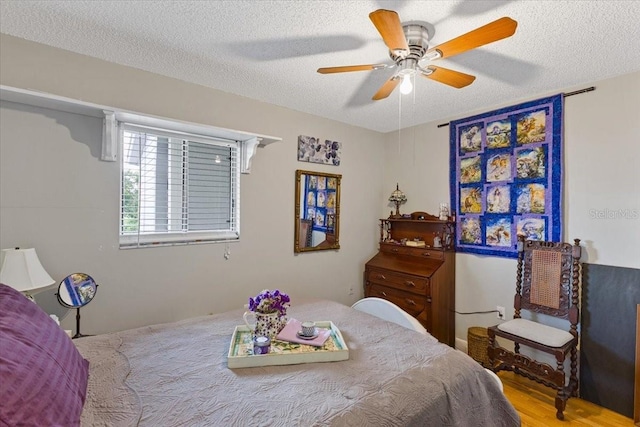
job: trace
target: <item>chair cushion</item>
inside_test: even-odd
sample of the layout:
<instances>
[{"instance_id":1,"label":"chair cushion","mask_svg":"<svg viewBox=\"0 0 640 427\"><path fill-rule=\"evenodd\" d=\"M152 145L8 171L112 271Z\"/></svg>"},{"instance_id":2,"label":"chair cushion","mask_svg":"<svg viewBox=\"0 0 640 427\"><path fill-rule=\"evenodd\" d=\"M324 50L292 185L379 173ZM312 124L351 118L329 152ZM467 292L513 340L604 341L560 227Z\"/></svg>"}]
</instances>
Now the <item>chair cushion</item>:
<instances>
[{"instance_id":1,"label":"chair cushion","mask_svg":"<svg viewBox=\"0 0 640 427\"><path fill-rule=\"evenodd\" d=\"M88 376L88 362L82 357L72 341L53 319L36 304L11 287L0 284L0 399L0 425L17 426L78 426L86 395Z\"/></svg>"},{"instance_id":2,"label":"chair cushion","mask_svg":"<svg viewBox=\"0 0 640 427\"><path fill-rule=\"evenodd\" d=\"M573 339L573 336L568 332L560 329L521 318L517 318L503 323L497 326L499 330L551 347L560 347Z\"/></svg>"}]
</instances>

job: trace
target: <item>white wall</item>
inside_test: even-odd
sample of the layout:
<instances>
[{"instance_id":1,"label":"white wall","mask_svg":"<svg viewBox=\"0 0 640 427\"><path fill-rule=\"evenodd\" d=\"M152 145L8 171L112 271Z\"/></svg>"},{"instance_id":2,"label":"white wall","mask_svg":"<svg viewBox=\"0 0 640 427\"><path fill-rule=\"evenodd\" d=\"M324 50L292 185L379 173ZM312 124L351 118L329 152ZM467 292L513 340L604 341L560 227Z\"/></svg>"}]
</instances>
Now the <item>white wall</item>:
<instances>
[{"instance_id":1,"label":"white wall","mask_svg":"<svg viewBox=\"0 0 640 427\"><path fill-rule=\"evenodd\" d=\"M99 333L164 322L241 307L250 297L264 288L280 288L295 297L304 295L328 298L349 304L362 296L362 274L366 260L375 253L378 233L376 214L382 202L382 176L385 135L264 103L11 37L0 35L0 84L41 91L94 103L171 118L281 137L283 141L259 149L252 162L252 173L241 177L241 242L230 244L231 258L224 260L224 244L215 244L124 250L118 249L119 164L99 161L102 121L97 119L5 102L0 106L0 248L35 247L46 270L58 281L74 271L91 274L100 286L95 300L82 310L82 333ZM294 184L296 168L342 174L340 250L293 254L294 215ZM342 141L342 164L338 167L297 162L297 137L301 134ZM73 328L73 316L68 316L62 324L69 329Z\"/></svg>"},{"instance_id":2,"label":"white wall","mask_svg":"<svg viewBox=\"0 0 640 427\"><path fill-rule=\"evenodd\" d=\"M160 116L282 137L283 141L258 150L250 175L241 176L242 241L231 245L231 260L223 260L224 244L119 251L117 246L118 164L99 161L99 120L5 104L0 108L0 247L36 247L44 266L57 281L76 270L92 274L101 285L96 300L83 310L83 333L97 333L183 318L242 306L248 296L265 287L280 287L295 295L313 295L350 303L361 297L363 265L376 252L379 217L387 217L392 207L385 201L398 182L409 200L400 210L404 213L420 210L436 213L440 202L449 201L449 127L437 128L444 120L385 135L122 66L0 34L0 83ZM596 91L565 99L565 134L564 239L581 238L585 242L587 262L640 268L640 217L597 219L599 212L625 210L640 212L638 160L640 156L640 73L636 73L595 83ZM294 169L307 169L342 174L340 250L293 255ZM515 260L459 253L456 258L456 310L461 311L492 310L497 305L506 306L510 318L515 282ZM320 166L296 161L297 135L311 135L344 142L341 167ZM456 337L465 340L468 326L495 324L495 314L456 316ZM470 113L466 116L549 95L540 94ZM69 329L74 322L71 315L64 322ZM584 87L559 89L566 92Z\"/></svg>"},{"instance_id":3,"label":"white wall","mask_svg":"<svg viewBox=\"0 0 640 427\"><path fill-rule=\"evenodd\" d=\"M564 225L563 240L572 242L574 238L580 238L586 251L582 261L591 263L636 268L640 267L640 72L572 88L559 89L556 93L567 92L595 85L596 91L564 98ZM449 202L449 128L436 126L449 120L443 120L387 134L383 194L390 194L398 181L409 200L400 210L404 213L421 210L437 214L439 202ZM456 310L463 312L493 310L498 304L507 308L507 319L513 316L513 296L515 292L516 260L467 254L456 254ZM468 326L488 326L497 323L496 313L473 315L456 315L456 338L466 341ZM552 94L533 94L526 99L515 100L450 119L457 119L530 100L538 99ZM410 105L404 105L402 113L415 114ZM381 210L381 215L388 216L390 207L386 206ZM626 218L618 212L627 213Z\"/></svg>"}]
</instances>

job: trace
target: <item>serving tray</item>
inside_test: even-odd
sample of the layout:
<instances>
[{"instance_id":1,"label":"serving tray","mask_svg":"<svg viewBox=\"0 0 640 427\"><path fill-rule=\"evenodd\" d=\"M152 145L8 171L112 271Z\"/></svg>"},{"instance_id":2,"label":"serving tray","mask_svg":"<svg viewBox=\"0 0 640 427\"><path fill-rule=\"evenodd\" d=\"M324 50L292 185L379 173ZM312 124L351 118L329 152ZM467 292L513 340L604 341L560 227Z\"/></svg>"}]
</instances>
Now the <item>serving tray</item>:
<instances>
[{"instance_id":1,"label":"serving tray","mask_svg":"<svg viewBox=\"0 0 640 427\"><path fill-rule=\"evenodd\" d=\"M330 321L316 321L316 327L320 329L329 329L331 334L322 347L287 342L273 339L271 344L270 353L262 355L253 355L252 331L245 325L236 326L231 339L228 355L228 368L237 368L296 364L337 361L349 360L349 350L338 328Z\"/></svg>"}]
</instances>

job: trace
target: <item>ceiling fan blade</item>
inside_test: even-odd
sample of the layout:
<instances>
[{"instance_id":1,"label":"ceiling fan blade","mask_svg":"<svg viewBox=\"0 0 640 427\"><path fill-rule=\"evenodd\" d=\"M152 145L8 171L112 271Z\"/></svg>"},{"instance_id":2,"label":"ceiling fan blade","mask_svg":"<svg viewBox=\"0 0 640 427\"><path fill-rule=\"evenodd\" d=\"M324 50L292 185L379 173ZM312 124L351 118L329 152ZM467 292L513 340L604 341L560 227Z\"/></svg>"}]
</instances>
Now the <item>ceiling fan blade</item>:
<instances>
[{"instance_id":1,"label":"ceiling fan blade","mask_svg":"<svg viewBox=\"0 0 640 427\"><path fill-rule=\"evenodd\" d=\"M439 82L456 88L461 88L470 85L475 80L475 76L452 70L445 68L433 66L429 66L426 68L432 72L429 74L421 74L425 77Z\"/></svg>"},{"instance_id":2,"label":"ceiling fan blade","mask_svg":"<svg viewBox=\"0 0 640 427\"><path fill-rule=\"evenodd\" d=\"M378 91L372 98L374 100L380 100L388 97L393 91L400 82L401 79L394 75L390 79L386 81Z\"/></svg>"},{"instance_id":3,"label":"ceiling fan blade","mask_svg":"<svg viewBox=\"0 0 640 427\"><path fill-rule=\"evenodd\" d=\"M394 11L379 9L369 14L369 16L374 25L377 29L388 48L393 52L401 51L410 52L398 14Z\"/></svg>"},{"instance_id":4,"label":"ceiling fan blade","mask_svg":"<svg viewBox=\"0 0 640 427\"><path fill-rule=\"evenodd\" d=\"M425 54L426 58L431 53L439 52L442 58L450 57L481 46L506 38L514 34L517 26L517 22L509 17L504 17L478 28L451 40L428 50Z\"/></svg>"},{"instance_id":5,"label":"ceiling fan blade","mask_svg":"<svg viewBox=\"0 0 640 427\"><path fill-rule=\"evenodd\" d=\"M340 73L345 72L362 71L373 70L385 68L388 66L385 64L368 64L366 65L359 65L347 66L331 67L319 68L316 72L323 74Z\"/></svg>"}]
</instances>

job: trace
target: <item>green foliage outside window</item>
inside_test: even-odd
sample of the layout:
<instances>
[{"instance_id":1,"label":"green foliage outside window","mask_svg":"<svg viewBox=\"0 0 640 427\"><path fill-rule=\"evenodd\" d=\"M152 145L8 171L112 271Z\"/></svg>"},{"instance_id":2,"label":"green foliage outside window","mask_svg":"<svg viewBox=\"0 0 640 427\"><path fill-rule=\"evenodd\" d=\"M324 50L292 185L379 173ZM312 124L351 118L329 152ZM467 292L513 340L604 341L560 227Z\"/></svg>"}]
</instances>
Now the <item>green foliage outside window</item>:
<instances>
[{"instance_id":1,"label":"green foliage outside window","mask_svg":"<svg viewBox=\"0 0 640 427\"><path fill-rule=\"evenodd\" d=\"M139 228L139 176L138 171L126 170L123 175L124 187L123 185L122 220L122 232L126 233L137 232Z\"/></svg>"}]
</instances>

